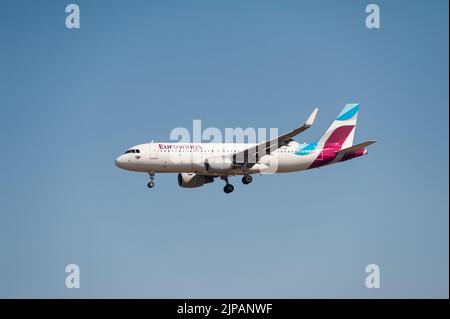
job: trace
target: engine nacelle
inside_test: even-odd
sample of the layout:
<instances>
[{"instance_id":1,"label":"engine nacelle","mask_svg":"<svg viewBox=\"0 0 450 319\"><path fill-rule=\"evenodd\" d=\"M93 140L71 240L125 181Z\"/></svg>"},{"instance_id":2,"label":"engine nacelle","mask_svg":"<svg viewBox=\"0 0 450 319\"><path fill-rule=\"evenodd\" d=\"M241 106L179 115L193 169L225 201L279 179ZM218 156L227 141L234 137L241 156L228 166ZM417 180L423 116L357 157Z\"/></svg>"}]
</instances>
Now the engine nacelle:
<instances>
[{"instance_id":1,"label":"engine nacelle","mask_svg":"<svg viewBox=\"0 0 450 319\"><path fill-rule=\"evenodd\" d=\"M180 187L189 188L194 188L203 186L206 183L210 183L214 181L213 177L201 175L193 173L179 173L178 176L178 183Z\"/></svg>"},{"instance_id":2,"label":"engine nacelle","mask_svg":"<svg viewBox=\"0 0 450 319\"><path fill-rule=\"evenodd\" d=\"M225 171L230 170L233 166L234 165L231 159L229 158L213 158L209 159L206 159L204 165L205 163L205 169L207 172L216 173L221 173Z\"/></svg>"}]
</instances>

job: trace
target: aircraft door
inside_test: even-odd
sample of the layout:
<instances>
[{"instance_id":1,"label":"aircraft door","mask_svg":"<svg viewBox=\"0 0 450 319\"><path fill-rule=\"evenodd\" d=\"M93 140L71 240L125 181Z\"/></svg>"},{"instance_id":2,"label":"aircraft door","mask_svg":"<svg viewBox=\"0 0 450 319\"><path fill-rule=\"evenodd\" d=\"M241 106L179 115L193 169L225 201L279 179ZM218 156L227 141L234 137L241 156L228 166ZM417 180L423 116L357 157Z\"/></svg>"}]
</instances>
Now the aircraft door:
<instances>
[{"instance_id":1,"label":"aircraft door","mask_svg":"<svg viewBox=\"0 0 450 319\"><path fill-rule=\"evenodd\" d=\"M150 159L157 159L158 157L158 145L154 143L153 144L153 140L150 145Z\"/></svg>"}]
</instances>

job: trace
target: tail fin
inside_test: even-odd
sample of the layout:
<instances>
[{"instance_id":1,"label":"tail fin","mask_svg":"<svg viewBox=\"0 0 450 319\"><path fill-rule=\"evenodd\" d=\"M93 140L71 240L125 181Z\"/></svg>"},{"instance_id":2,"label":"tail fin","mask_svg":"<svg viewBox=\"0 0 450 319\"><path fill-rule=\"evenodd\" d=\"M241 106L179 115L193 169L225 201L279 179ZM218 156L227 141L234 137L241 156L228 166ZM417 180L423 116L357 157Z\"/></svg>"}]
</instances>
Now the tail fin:
<instances>
[{"instance_id":1,"label":"tail fin","mask_svg":"<svg viewBox=\"0 0 450 319\"><path fill-rule=\"evenodd\" d=\"M341 149L350 147L353 143L354 136L357 119L359 108L359 104L347 104L339 114L336 119L331 125L319 141L318 143L322 148L327 146L333 148Z\"/></svg>"}]
</instances>

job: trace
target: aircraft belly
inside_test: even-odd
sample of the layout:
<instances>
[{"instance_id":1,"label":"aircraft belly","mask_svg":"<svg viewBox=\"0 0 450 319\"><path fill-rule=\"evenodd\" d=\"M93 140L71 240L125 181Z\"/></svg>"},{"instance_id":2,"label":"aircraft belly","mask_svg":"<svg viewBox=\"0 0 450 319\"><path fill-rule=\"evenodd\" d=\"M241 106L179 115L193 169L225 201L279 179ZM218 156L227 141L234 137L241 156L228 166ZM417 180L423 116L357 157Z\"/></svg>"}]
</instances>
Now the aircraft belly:
<instances>
[{"instance_id":1,"label":"aircraft belly","mask_svg":"<svg viewBox=\"0 0 450 319\"><path fill-rule=\"evenodd\" d=\"M162 154L156 159L146 158L148 159L141 159L133 164L133 170L139 172L155 172L176 173L180 172L195 173L214 176L221 175L244 175L245 173L242 169L238 168L231 169L218 173L209 173L205 171L203 158L188 158L176 153L174 154ZM248 173L252 174L261 173L279 173L301 171L309 168L314 159L315 154L301 156L292 154L284 154L276 156L266 156L258 163L249 168Z\"/></svg>"}]
</instances>

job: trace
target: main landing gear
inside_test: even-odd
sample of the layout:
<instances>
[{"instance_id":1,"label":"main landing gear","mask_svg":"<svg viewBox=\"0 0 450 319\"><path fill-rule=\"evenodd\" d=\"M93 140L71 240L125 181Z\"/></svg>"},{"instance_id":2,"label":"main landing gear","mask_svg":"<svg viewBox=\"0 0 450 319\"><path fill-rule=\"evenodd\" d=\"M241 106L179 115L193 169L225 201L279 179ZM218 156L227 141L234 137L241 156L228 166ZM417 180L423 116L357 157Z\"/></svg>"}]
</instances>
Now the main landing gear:
<instances>
[{"instance_id":1,"label":"main landing gear","mask_svg":"<svg viewBox=\"0 0 450 319\"><path fill-rule=\"evenodd\" d=\"M223 189L225 193L229 194L229 193L233 192L234 188L234 186L228 182L228 176L221 176L221 179L225 181L226 183L226 184ZM242 183L246 185L251 183L253 179L251 175L247 174L242 177Z\"/></svg>"},{"instance_id":2,"label":"main landing gear","mask_svg":"<svg viewBox=\"0 0 450 319\"><path fill-rule=\"evenodd\" d=\"M242 179L242 183L246 185L251 183L253 179L251 175L247 174L243 176Z\"/></svg>"},{"instance_id":3,"label":"main landing gear","mask_svg":"<svg viewBox=\"0 0 450 319\"><path fill-rule=\"evenodd\" d=\"M224 188L224 192L228 194L229 193L230 193L234 190L234 186L231 184L226 184Z\"/></svg>"},{"instance_id":4,"label":"main landing gear","mask_svg":"<svg viewBox=\"0 0 450 319\"><path fill-rule=\"evenodd\" d=\"M232 192L233 192L234 188L234 186L228 182L228 176L223 176L220 178L226 182L226 185L224 187L224 192L228 194Z\"/></svg>"},{"instance_id":5,"label":"main landing gear","mask_svg":"<svg viewBox=\"0 0 450 319\"><path fill-rule=\"evenodd\" d=\"M154 180L155 174L154 172L149 172L150 179L150 183L149 181L147 185L149 187L147 188L152 188L156 185L155 184Z\"/></svg>"}]
</instances>

